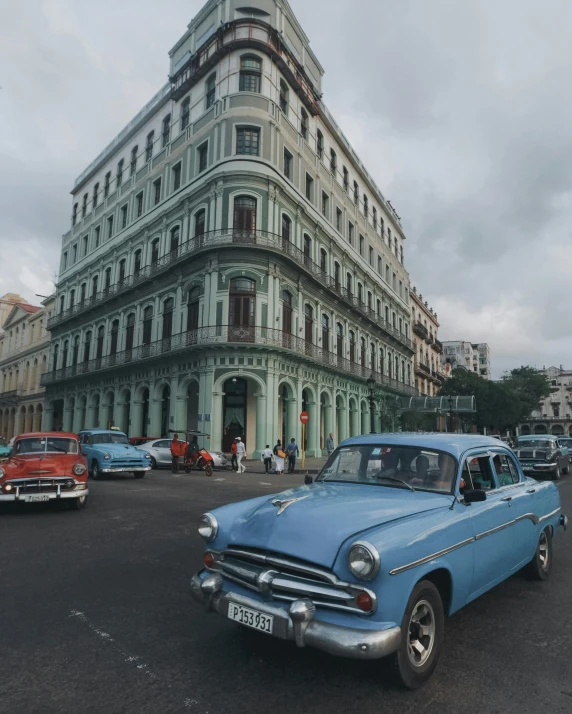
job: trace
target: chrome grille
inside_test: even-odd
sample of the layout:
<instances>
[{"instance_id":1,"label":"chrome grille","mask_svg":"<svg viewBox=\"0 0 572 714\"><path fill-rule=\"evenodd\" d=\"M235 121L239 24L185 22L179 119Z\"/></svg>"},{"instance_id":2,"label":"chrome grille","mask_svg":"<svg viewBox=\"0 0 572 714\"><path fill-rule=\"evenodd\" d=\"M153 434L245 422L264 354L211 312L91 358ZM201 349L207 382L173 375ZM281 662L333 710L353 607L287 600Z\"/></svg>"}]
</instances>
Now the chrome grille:
<instances>
[{"instance_id":1,"label":"chrome grille","mask_svg":"<svg viewBox=\"0 0 572 714\"><path fill-rule=\"evenodd\" d=\"M143 465L140 459L135 459L125 458L123 459L114 459L111 461L104 462L109 464L112 468L120 468L139 467Z\"/></svg>"},{"instance_id":2,"label":"chrome grille","mask_svg":"<svg viewBox=\"0 0 572 714\"><path fill-rule=\"evenodd\" d=\"M73 487L69 488L65 485L72 477L61 478L60 476L56 478L20 479L8 481L14 488L19 490L20 493L49 493L57 491L59 485L61 490L70 490L75 487L75 481Z\"/></svg>"},{"instance_id":3,"label":"chrome grille","mask_svg":"<svg viewBox=\"0 0 572 714\"><path fill-rule=\"evenodd\" d=\"M214 564L208 569L220 573L226 578L262 595L268 600L276 600L292 602L301 598L309 598L319 607L367 615L372 614L376 608L377 600L374 592L360 585L344 582L329 570L278 554L258 552L250 549L230 548L220 552L209 550L214 559ZM360 593L368 593L374 604L372 611L365 614L357 605L357 598Z\"/></svg>"}]
</instances>

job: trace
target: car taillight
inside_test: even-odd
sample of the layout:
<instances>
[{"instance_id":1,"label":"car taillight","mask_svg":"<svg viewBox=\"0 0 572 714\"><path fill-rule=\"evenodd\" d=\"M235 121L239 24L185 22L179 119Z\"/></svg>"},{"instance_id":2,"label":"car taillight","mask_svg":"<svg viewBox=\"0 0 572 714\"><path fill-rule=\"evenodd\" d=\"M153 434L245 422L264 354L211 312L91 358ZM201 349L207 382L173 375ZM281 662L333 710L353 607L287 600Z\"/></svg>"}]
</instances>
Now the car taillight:
<instances>
[{"instance_id":1,"label":"car taillight","mask_svg":"<svg viewBox=\"0 0 572 714\"><path fill-rule=\"evenodd\" d=\"M373 608L373 602L371 596L367 592L363 592L358 595L356 599L356 603L359 609L365 612L370 612Z\"/></svg>"}]
</instances>

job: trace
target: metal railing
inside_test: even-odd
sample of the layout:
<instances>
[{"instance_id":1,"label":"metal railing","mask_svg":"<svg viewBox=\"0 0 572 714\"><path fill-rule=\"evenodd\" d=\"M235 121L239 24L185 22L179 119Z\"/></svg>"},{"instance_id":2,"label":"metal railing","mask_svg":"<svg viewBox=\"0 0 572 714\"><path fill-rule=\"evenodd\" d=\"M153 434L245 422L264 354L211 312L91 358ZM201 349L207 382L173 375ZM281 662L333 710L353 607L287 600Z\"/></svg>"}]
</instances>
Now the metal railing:
<instances>
[{"instance_id":1,"label":"metal railing","mask_svg":"<svg viewBox=\"0 0 572 714\"><path fill-rule=\"evenodd\" d=\"M20 400L22 389L16 389L3 392L0 392L0 404L8 405L11 404L17 404Z\"/></svg>"},{"instance_id":2,"label":"metal railing","mask_svg":"<svg viewBox=\"0 0 572 714\"><path fill-rule=\"evenodd\" d=\"M127 292L135 286L166 272L179 262L201 251L220 248L249 246L275 251L281 255L286 255L314 277L323 286L330 290L336 297L341 298L349 305L399 343L413 352L413 346L411 340L394 327L371 308L338 283L325 271L300 249L288 240L277 234L264 231L240 231L227 228L212 231L190 239L175 250L169 252L149 265L141 269L138 273L108 287L50 318L46 327L50 330L88 309L102 304L115 297Z\"/></svg>"},{"instance_id":3,"label":"metal railing","mask_svg":"<svg viewBox=\"0 0 572 714\"><path fill-rule=\"evenodd\" d=\"M409 395L416 395L416 389L404 383L372 370L368 367L349 360L289 333L264 327L207 326L134 348L45 373L42 377L42 385L44 386L114 368L177 354L190 349L214 347L224 345L250 345L289 351L320 365L366 381L373 375L378 386Z\"/></svg>"},{"instance_id":4,"label":"metal railing","mask_svg":"<svg viewBox=\"0 0 572 714\"><path fill-rule=\"evenodd\" d=\"M431 369L426 365L424 363L418 362L415 367L416 372L418 372L426 374L427 376L431 376Z\"/></svg>"},{"instance_id":5,"label":"metal railing","mask_svg":"<svg viewBox=\"0 0 572 714\"><path fill-rule=\"evenodd\" d=\"M442 342L435 338L434 341L434 345L435 349L439 354L443 354L443 346Z\"/></svg>"},{"instance_id":6,"label":"metal railing","mask_svg":"<svg viewBox=\"0 0 572 714\"><path fill-rule=\"evenodd\" d=\"M412 328L414 333L421 337L423 339L427 339L429 334L427 327L426 327L421 323L417 321L417 322L414 323Z\"/></svg>"}]
</instances>

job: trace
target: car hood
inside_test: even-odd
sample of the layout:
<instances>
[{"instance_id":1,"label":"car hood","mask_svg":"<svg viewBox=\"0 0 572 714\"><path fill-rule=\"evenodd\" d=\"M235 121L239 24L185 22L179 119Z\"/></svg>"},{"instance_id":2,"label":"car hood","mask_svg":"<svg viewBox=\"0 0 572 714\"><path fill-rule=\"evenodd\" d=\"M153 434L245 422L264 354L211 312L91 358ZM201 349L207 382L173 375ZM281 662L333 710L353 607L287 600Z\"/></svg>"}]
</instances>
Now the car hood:
<instances>
[{"instance_id":1,"label":"car hood","mask_svg":"<svg viewBox=\"0 0 572 714\"><path fill-rule=\"evenodd\" d=\"M316 563L328 567L333 567L340 546L350 537L364 534L368 529L424 512L450 506L451 497L427 492L412 492L405 489L371 485L321 483L286 491L270 497L261 503L258 499L255 504L233 520L228 537L228 545L256 548L276 552ZM288 506L278 515L279 505L272 505L274 501L287 501L291 499L301 499Z\"/></svg>"},{"instance_id":2,"label":"car hood","mask_svg":"<svg viewBox=\"0 0 572 714\"><path fill-rule=\"evenodd\" d=\"M36 477L43 478L72 475L73 466L77 463L81 463L80 457L76 454L72 455L53 455L49 454L42 457L35 455L25 455L13 457L2 467L5 472L4 480L8 480L18 478L32 478Z\"/></svg>"},{"instance_id":3,"label":"car hood","mask_svg":"<svg viewBox=\"0 0 572 714\"><path fill-rule=\"evenodd\" d=\"M106 444L99 444L94 447L103 454L108 453L113 458L135 458L140 459L145 457L145 453L139 448L126 444L117 444L110 443Z\"/></svg>"}]
</instances>

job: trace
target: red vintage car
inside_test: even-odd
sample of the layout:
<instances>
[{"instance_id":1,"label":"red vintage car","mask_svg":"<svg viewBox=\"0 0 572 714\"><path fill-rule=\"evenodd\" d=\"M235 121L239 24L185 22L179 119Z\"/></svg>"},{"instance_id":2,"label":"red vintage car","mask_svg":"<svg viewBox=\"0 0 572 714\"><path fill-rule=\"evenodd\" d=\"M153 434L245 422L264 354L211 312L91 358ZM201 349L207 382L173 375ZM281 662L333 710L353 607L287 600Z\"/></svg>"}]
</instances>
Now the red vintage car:
<instances>
[{"instance_id":1,"label":"red vintage car","mask_svg":"<svg viewBox=\"0 0 572 714\"><path fill-rule=\"evenodd\" d=\"M15 440L9 460L0 466L0 502L22 502L65 501L71 509L78 510L85 506L89 492L87 483L88 477L86 458L82 454L77 435L71 433L53 432L40 432L20 435Z\"/></svg>"}]
</instances>

